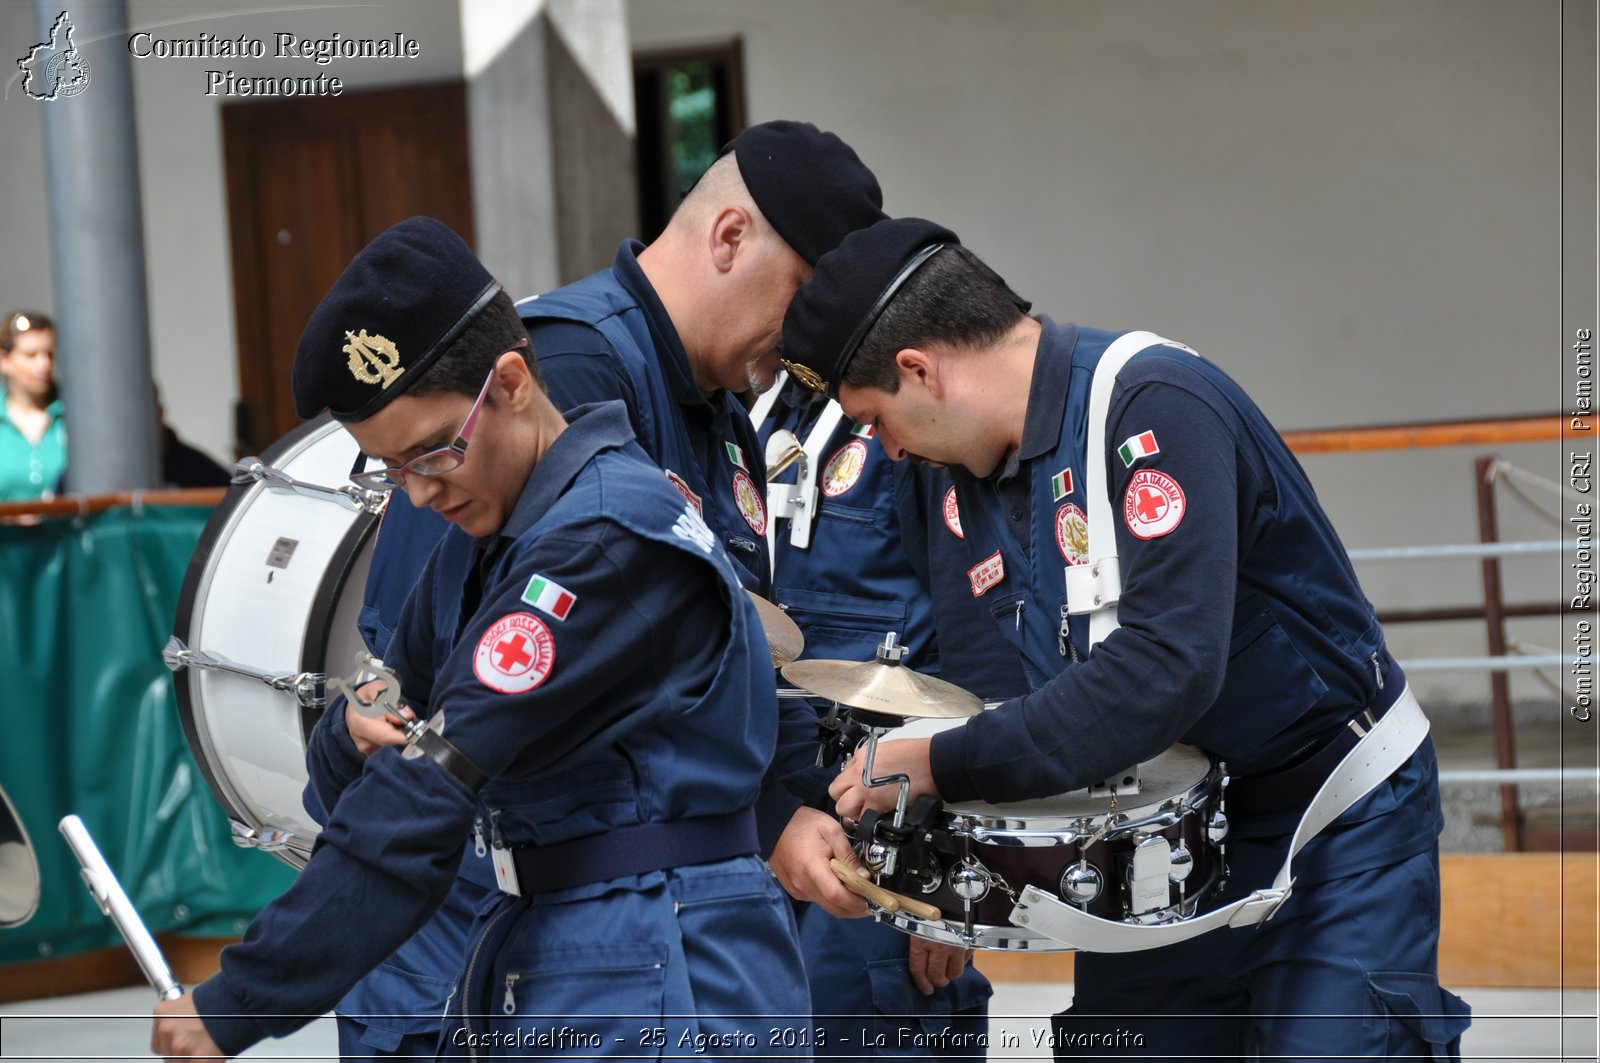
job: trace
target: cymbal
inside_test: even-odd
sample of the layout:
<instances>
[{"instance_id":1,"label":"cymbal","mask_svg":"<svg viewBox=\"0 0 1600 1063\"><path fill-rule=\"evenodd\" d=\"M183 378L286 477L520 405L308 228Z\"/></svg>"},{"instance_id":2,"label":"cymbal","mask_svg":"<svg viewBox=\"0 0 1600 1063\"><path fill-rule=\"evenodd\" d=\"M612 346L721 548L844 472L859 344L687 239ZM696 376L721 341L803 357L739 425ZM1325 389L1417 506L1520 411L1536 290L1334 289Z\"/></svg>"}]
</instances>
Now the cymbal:
<instances>
[{"instance_id":1,"label":"cymbal","mask_svg":"<svg viewBox=\"0 0 1600 1063\"><path fill-rule=\"evenodd\" d=\"M907 718L960 718L978 715L983 709L983 700L956 685L918 672L901 664L879 660L864 662L819 659L795 662L781 667L782 675L797 686L839 704L886 715Z\"/></svg>"},{"instance_id":2,"label":"cymbal","mask_svg":"<svg viewBox=\"0 0 1600 1063\"><path fill-rule=\"evenodd\" d=\"M769 601L752 591L746 591L755 606L765 634L773 666L781 667L795 661L804 649L804 637L799 628L785 612Z\"/></svg>"},{"instance_id":3,"label":"cymbal","mask_svg":"<svg viewBox=\"0 0 1600 1063\"><path fill-rule=\"evenodd\" d=\"M8 796L0 789L0 928L15 927L27 922L36 911L41 894L41 876L34 852L23 824Z\"/></svg>"}]
</instances>

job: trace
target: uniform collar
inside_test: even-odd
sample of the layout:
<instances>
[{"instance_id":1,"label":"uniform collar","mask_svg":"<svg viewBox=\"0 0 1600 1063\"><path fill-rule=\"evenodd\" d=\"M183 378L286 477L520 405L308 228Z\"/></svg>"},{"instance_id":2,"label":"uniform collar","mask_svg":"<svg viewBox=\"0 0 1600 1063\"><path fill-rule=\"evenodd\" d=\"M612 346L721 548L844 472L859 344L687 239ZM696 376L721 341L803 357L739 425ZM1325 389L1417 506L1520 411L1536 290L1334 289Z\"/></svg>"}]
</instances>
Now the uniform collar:
<instances>
[{"instance_id":1,"label":"uniform collar","mask_svg":"<svg viewBox=\"0 0 1600 1063\"><path fill-rule=\"evenodd\" d=\"M620 447L635 439L625 405L620 399L582 405L565 412L569 427L553 441L533 470L506 524L497 532L477 541L488 548L499 538L514 540L524 533L552 507L584 467L601 451Z\"/></svg>"},{"instance_id":2,"label":"uniform collar","mask_svg":"<svg viewBox=\"0 0 1600 1063\"><path fill-rule=\"evenodd\" d=\"M637 255L646 245L630 238L620 245L613 268L622 286L635 300L644 312L668 387L682 405L709 405L708 399L696 383L690 368L687 355L676 327L637 260Z\"/></svg>"},{"instance_id":3,"label":"uniform collar","mask_svg":"<svg viewBox=\"0 0 1600 1063\"><path fill-rule=\"evenodd\" d=\"M1023 430L1019 448L1004 464L999 478L1014 477L1023 461L1032 460L1050 452L1059 445L1077 334L1076 325L1059 326L1046 315L1038 315L1042 326L1030 386Z\"/></svg>"}]
</instances>

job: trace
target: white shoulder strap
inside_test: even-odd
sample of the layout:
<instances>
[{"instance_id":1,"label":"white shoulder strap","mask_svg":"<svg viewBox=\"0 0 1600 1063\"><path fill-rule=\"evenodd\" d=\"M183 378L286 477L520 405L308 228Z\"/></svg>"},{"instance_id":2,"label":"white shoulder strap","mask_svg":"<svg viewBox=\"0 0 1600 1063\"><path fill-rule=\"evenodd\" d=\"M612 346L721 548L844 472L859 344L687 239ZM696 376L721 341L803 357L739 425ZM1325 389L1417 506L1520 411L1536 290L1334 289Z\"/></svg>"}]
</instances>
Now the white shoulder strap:
<instances>
[{"instance_id":1,"label":"white shoulder strap","mask_svg":"<svg viewBox=\"0 0 1600 1063\"><path fill-rule=\"evenodd\" d=\"M780 369L777 374L771 387L757 397L749 412L749 416L753 425L759 428L770 415L773 407L784 387L787 380L787 372Z\"/></svg>"},{"instance_id":2,"label":"white shoulder strap","mask_svg":"<svg viewBox=\"0 0 1600 1063\"><path fill-rule=\"evenodd\" d=\"M1091 383L1086 448L1085 491L1088 507L1088 547L1083 564L1065 568L1067 604L1069 615L1089 615L1090 627L1089 644L1091 648L1118 627L1117 604L1120 597L1120 577L1109 488L1105 480L1105 424L1117 374L1130 358L1151 346L1169 346L1196 354L1192 349L1145 330L1125 333L1108 346L1097 364Z\"/></svg>"},{"instance_id":3,"label":"white shoulder strap","mask_svg":"<svg viewBox=\"0 0 1600 1063\"><path fill-rule=\"evenodd\" d=\"M1406 762L1428 733L1428 722L1409 687L1380 722L1341 761L1309 804L1296 830L1286 858L1271 887L1198 917L1160 925L1136 925L1095 917L1035 887L1026 886L1010 918L1013 922L1085 951L1110 953L1138 951L1177 943L1221 927L1250 925L1268 919L1291 893L1293 858L1312 838ZM1192 349L1147 332L1132 332L1119 337L1107 348L1097 365L1091 386L1085 478L1088 504L1089 542L1086 564L1065 569L1069 614L1089 614L1091 647L1117 628L1116 612L1120 589L1112 511L1105 476L1105 423L1116 374L1131 357L1152 346L1170 346L1196 354Z\"/></svg>"},{"instance_id":4,"label":"white shoulder strap","mask_svg":"<svg viewBox=\"0 0 1600 1063\"><path fill-rule=\"evenodd\" d=\"M1387 714L1343 758L1313 798L1294 834L1285 860L1270 888L1255 891L1243 899L1193 918L1160 925L1136 925L1093 916L1032 885L1025 887L1009 918L1014 925L1034 930L1082 951L1112 953L1139 951L1182 942L1223 926L1239 927L1267 921L1289 896L1293 883L1292 860L1312 838L1388 777L1409 759L1428 733L1428 721L1408 686Z\"/></svg>"}]
</instances>

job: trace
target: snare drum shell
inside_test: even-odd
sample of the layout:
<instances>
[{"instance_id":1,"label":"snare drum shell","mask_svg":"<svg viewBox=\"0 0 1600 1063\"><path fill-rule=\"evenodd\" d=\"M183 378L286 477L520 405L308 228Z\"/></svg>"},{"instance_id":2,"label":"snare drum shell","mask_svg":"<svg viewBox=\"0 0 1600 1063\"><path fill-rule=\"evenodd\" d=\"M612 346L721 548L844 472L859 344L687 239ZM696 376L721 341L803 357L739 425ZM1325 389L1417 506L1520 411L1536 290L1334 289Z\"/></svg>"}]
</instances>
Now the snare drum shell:
<instances>
[{"instance_id":1,"label":"snare drum shell","mask_svg":"<svg viewBox=\"0 0 1600 1063\"><path fill-rule=\"evenodd\" d=\"M1013 803L962 802L945 806L933 828L923 834L922 864L937 866L937 876L919 875L909 859L879 882L891 890L933 903L950 924L1005 928L994 938L1020 939L1005 947L1034 947L1008 921L1017 895L1028 884L1061 898L1063 874L1082 861L1095 868L1103 885L1099 896L1082 908L1093 916L1120 921L1127 915L1127 864L1140 841L1157 836L1187 849L1194 861L1182 883L1168 883L1168 904L1174 906L1191 902L1214 887L1224 873L1222 853L1206 834L1207 812L1221 796L1220 771L1204 751L1181 744L1139 766L1139 793L1118 795L1114 814L1109 794L1078 790L1060 796ZM1010 887L1011 893L997 883L969 906L949 887L950 873L972 858ZM917 721L890 737L925 738L962 721ZM1114 818L1103 836L1086 847L1082 844ZM938 878L938 888L926 892L919 883Z\"/></svg>"},{"instance_id":2,"label":"snare drum shell","mask_svg":"<svg viewBox=\"0 0 1600 1063\"><path fill-rule=\"evenodd\" d=\"M331 500L270 489L259 482L232 486L204 529L186 574L175 622L175 635L189 647L276 674L320 673L349 675L364 648L356 625L377 517ZM287 834L289 847L271 849L291 866L302 867L319 827L304 810L306 740L320 710L252 678L216 670L188 668L175 686L185 736L212 792L232 820L259 834ZM287 434L262 455L263 462L305 483L336 487L345 483L359 448L342 426L325 415Z\"/></svg>"}]
</instances>

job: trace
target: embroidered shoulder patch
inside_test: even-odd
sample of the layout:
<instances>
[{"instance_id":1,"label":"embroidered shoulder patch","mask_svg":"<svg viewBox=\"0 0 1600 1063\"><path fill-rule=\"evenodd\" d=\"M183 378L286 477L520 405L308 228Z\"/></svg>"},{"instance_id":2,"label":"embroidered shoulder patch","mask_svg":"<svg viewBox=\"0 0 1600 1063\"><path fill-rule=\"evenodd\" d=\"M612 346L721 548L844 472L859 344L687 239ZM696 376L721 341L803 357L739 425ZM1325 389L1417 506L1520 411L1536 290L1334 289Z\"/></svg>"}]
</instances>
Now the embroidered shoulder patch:
<instances>
[{"instance_id":1,"label":"embroidered shoulder patch","mask_svg":"<svg viewBox=\"0 0 1600 1063\"><path fill-rule=\"evenodd\" d=\"M868 453L866 443L859 439L853 439L836 451L826 464L822 476L822 491L826 497L836 497L849 491L858 481L863 472Z\"/></svg>"},{"instance_id":2,"label":"embroidered shoulder patch","mask_svg":"<svg viewBox=\"0 0 1600 1063\"><path fill-rule=\"evenodd\" d=\"M698 511L692 506L686 506L683 512L677 519L672 530L677 537L698 547L703 553L711 554L716 542L714 535Z\"/></svg>"},{"instance_id":3,"label":"embroidered shoulder patch","mask_svg":"<svg viewBox=\"0 0 1600 1063\"><path fill-rule=\"evenodd\" d=\"M474 670L478 679L488 688L504 694L517 694L530 691L542 684L552 671L555 658L555 640L542 620L530 613L520 612L504 616L489 627L480 639L474 654Z\"/></svg>"},{"instance_id":4,"label":"embroidered shoulder patch","mask_svg":"<svg viewBox=\"0 0 1600 1063\"><path fill-rule=\"evenodd\" d=\"M996 551L968 571L973 597L981 596L1004 579L1004 563L1000 552Z\"/></svg>"},{"instance_id":5,"label":"embroidered shoulder patch","mask_svg":"<svg viewBox=\"0 0 1600 1063\"><path fill-rule=\"evenodd\" d=\"M1148 430L1130 437L1121 444L1118 451L1120 457L1125 467L1129 467L1137 460L1159 453L1160 449L1153 432Z\"/></svg>"},{"instance_id":6,"label":"embroidered shoulder patch","mask_svg":"<svg viewBox=\"0 0 1600 1063\"><path fill-rule=\"evenodd\" d=\"M943 500L943 516L948 530L958 538L964 539L964 533L961 523L955 486L951 486L947 491Z\"/></svg>"},{"instance_id":7,"label":"embroidered shoulder patch","mask_svg":"<svg viewBox=\"0 0 1600 1063\"><path fill-rule=\"evenodd\" d=\"M1130 480L1124 498L1124 517L1129 530L1138 538L1149 539L1166 535L1179 526L1186 510L1186 499L1183 491L1176 481L1162 472L1142 468Z\"/></svg>"},{"instance_id":8,"label":"embroidered shoulder patch","mask_svg":"<svg viewBox=\"0 0 1600 1063\"><path fill-rule=\"evenodd\" d=\"M1053 501L1059 502L1074 491L1072 472L1070 468L1064 468L1051 479Z\"/></svg>"},{"instance_id":9,"label":"embroidered shoulder patch","mask_svg":"<svg viewBox=\"0 0 1600 1063\"><path fill-rule=\"evenodd\" d=\"M557 620L565 620L572 607L576 604L577 596L559 584L541 575L536 574L530 580L522 595L522 601L546 613Z\"/></svg>"},{"instance_id":10,"label":"embroidered shoulder patch","mask_svg":"<svg viewBox=\"0 0 1600 1063\"><path fill-rule=\"evenodd\" d=\"M693 507L696 512L703 516L704 511L703 502L700 496L695 493L681 476L670 470L664 470L666 478L683 496Z\"/></svg>"}]
</instances>

